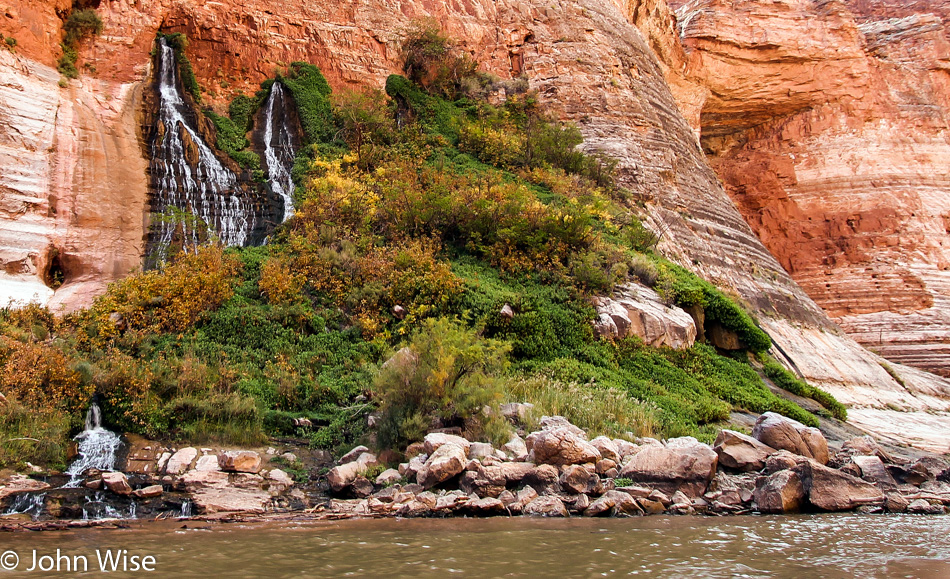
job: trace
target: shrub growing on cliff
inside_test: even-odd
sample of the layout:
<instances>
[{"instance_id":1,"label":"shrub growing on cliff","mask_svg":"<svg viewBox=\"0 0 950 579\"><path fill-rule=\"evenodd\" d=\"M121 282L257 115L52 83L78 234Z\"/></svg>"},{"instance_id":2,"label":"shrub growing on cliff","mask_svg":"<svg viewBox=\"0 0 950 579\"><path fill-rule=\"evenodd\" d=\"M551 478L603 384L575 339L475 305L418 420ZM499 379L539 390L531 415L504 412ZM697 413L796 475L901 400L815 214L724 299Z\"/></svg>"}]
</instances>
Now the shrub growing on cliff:
<instances>
[{"instance_id":1,"label":"shrub growing on cliff","mask_svg":"<svg viewBox=\"0 0 950 579\"><path fill-rule=\"evenodd\" d=\"M460 97L468 81L478 76L477 63L466 54L457 49L454 42L441 32L437 24L431 20L421 20L413 23L405 33L401 47L401 53L404 63L403 69L410 80L430 93L453 100Z\"/></svg>"},{"instance_id":2,"label":"shrub growing on cliff","mask_svg":"<svg viewBox=\"0 0 950 579\"><path fill-rule=\"evenodd\" d=\"M82 10L73 10L64 25L64 38L61 44L61 48L63 53L58 62L57 68L64 77L71 78L78 78L76 63L78 56L78 44L85 38L102 33L103 23L94 9L84 9Z\"/></svg>"},{"instance_id":3,"label":"shrub growing on cliff","mask_svg":"<svg viewBox=\"0 0 950 579\"><path fill-rule=\"evenodd\" d=\"M501 374L504 370L509 346L503 342L479 337L475 331L447 318L429 319L413 335L409 345L383 366L374 384L374 390L380 401L379 443L383 447L401 447L406 443L421 439L431 426L463 426L469 421L485 423L498 415L482 413L484 407L497 405L501 395Z\"/></svg>"}]
</instances>

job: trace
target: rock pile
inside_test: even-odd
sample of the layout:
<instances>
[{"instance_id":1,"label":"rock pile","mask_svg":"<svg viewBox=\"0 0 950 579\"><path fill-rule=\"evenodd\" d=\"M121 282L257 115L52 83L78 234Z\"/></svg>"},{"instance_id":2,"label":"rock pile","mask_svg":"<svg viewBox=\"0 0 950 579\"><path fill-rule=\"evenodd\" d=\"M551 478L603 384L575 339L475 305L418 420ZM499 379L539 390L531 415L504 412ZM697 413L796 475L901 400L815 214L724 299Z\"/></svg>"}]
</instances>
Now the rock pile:
<instances>
[{"instance_id":1,"label":"rock pile","mask_svg":"<svg viewBox=\"0 0 950 579\"><path fill-rule=\"evenodd\" d=\"M598 437L589 441L586 433L561 417L543 417L540 430L512 440L499 449L449 434L431 433L407 450L408 461L375 477L374 482L353 473L371 472L378 461L365 447L354 449L328 475L337 496L325 508L335 516L444 516L449 515L614 516L703 513L716 514L755 512L841 511L942 513L950 502L950 485L937 479L948 469L940 460L901 464L869 439L855 439L846 443L843 450L830 457L826 439L819 431L772 412L761 415L751 435L723 429L712 447L687 436L663 441L647 438L629 440Z\"/></svg>"}]
</instances>

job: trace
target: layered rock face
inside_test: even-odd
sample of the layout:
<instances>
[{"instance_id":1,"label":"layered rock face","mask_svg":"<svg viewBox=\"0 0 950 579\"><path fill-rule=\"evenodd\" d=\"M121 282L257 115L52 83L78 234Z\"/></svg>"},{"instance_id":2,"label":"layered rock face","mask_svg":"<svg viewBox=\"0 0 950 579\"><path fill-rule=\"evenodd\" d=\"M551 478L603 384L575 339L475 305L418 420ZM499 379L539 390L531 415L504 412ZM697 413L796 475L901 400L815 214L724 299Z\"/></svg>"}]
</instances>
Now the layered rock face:
<instances>
[{"instance_id":1,"label":"layered rock face","mask_svg":"<svg viewBox=\"0 0 950 579\"><path fill-rule=\"evenodd\" d=\"M889 359L950 376L950 177L945 168L950 157L950 92L948 28L944 24L948 4L858 0L820 3L798 0L771 2L727 2L702 0L680 6L677 13L693 80L711 88L700 117L701 140L726 188L758 236L806 292L857 341Z\"/></svg>"},{"instance_id":2,"label":"layered rock face","mask_svg":"<svg viewBox=\"0 0 950 579\"><path fill-rule=\"evenodd\" d=\"M900 108L904 84L896 84L893 108L904 114L883 124L854 112L875 110L866 96L904 78L902 71L867 51L867 33L842 4L784 0L768 3L690 3L679 18L687 51L682 48L670 6L659 0L497 0L473 0L465 3L312 1L91 0L105 24L102 34L80 46L82 79L61 90L51 66L57 58L61 24L70 6L65 0L0 0L0 32L18 39L17 56L0 50L0 73L32 86L0 101L0 184L4 207L4 229L24 231L3 241L3 267L45 297L52 243L66 282L51 300L73 306L83 304L85 295L141 262L148 197L147 163L136 116L138 92L147 80L156 31L183 32L190 38L188 52L208 103L220 110L236 92L254 93L260 81L294 60L318 65L336 90L348 85L381 87L387 75L399 71L399 35L414 18L433 17L490 71L504 77L523 75L558 114L579 124L589 147L620 159L620 177L661 237L660 250L742 296L758 313L777 343L806 377L857 404L880 407L893 398L907 409L941 408L950 385L922 374L902 387L878 364L878 359L843 335L784 269L783 264L813 293L818 265L828 247L862 245L853 251L895 256L880 269L915 274L932 300L897 297L919 316L940 311L927 271L937 247L923 227L916 250L894 249L908 234L855 236L840 208L858 208L857 197L808 197L822 212L796 199L824 182L845 183L832 153L802 157L804 150L784 151L829 126L838 155L858 155L850 146L872 142L853 135L891 135L915 169L895 161L895 176L932 174L944 146L929 128L930 153L922 154L911 129L932 107L909 87L907 102L923 102L919 107ZM899 199L918 199L933 214L940 185L923 194L919 178ZM715 158L715 165L746 217L736 209L704 155L697 134ZM842 252L827 278L858 279ZM817 228L796 237L788 223L797 213ZM854 304L860 320L888 319L890 305L869 314ZM26 161L38 167L28 178L14 179ZM912 35L898 34L884 47L905 46ZM854 231L871 227L859 218ZM923 224L923 208L911 220ZM847 312L831 311L847 324ZM866 181L881 177L869 169ZM893 219L892 210L877 219Z\"/></svg>"}]
</instances>

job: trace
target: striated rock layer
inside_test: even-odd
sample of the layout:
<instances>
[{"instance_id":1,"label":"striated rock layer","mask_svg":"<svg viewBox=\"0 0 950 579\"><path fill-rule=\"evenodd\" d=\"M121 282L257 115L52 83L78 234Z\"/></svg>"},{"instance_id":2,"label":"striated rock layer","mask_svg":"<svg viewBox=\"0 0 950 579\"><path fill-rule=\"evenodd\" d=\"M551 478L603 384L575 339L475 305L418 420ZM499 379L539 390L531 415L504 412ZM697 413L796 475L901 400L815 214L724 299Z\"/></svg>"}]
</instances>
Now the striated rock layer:
<instances>
[{"instance_id":1,"label":"striated rock layer","mask_svg":"<svg viewBox=\"0 0 950 579\"><path fill-rule=\"evenodd\" d=\"M868 144L852 130L891 135L916 155L914 124L932 107L910 87L906 118L889 126L857 114L868 93L904 78L898 67L887 68L882 57L869 55L865 32L840 2L693 2L679 19L688 51L681 47L670 6L659 0L473 0L447 3L342 0L338 2L243 0L102 0L94 3L105 25L101 36L83 42L79 64L84 79L60 90L50 67L58 57L59 26L70 7L65 0L0 0L0 32L18 39L18 57L1 51L0 73L33 85L18 102L0 99L0 170L4 227L25 231L3 240L2 266L46 299L51 240L67 283L51 299L75 307L93 282L100 285L141 262L148 183L135 114L137 93L146 81L155 32L184 32L189 37L189 55L204 92L204 101L219 109L238 91L253 93L260 81L294 60L309 61L322 68L334 88L362 85L381 87L387 75L398 70L399 33L415 18L432 16L490 71L505 77L522 75L563 118L577 121L590 147L620 159L620 177L661 235L660 249L724 287L732 288L758 312L793 367L835 393L855 391L851 403L881 409L886 403L875 392L893 392L906 408L932 408L944 398L926 399L911 386L901 386L880 365L878 359L843 335L784 269L788 268L820 300L810 276L829 270L828 279L854 279L863 262L842 255L823 266L829 247L852 247L848 232L871 226L868 219L852 226L836 207L861 208L854 199L829 197L818 212L796 197L841 177L833 155L804 157L784 149L831 126L839 155L856 154L849 143ZM934 265L932 236L919 234L918 251L903 246L906 227L898 237L871 235L855 250L879 256L885 247L896 257L881 266L898 273L896 255L909 255L905 269L926 288L912 295L934 294L927 264ZM899 176L931 174L942 147L930 129L921 133L934 152L915 157L913 169L898 161ZM899 297L917 317L939 309L936 298ZM889 307L854 300L854 315L904 315ZM715 157L715 165L746 217L736 209L705 157L696 134ZM939 392L945 384L925 376L926 387ZM810 215L818 228L797 236ZM17 179L25 162L38 168ZM831 310L843 323L850 312ZM905 98L900 83L891 99ZM785 125L799 141L783 138ZM872 180L881 176L871 170L861 174ZM892 220L893 210L877 217Z\"/></svg>"},{"instance_id":2,"label":"striated rock layer","mask_svg":"<svg viewBox=\"0 0 950 579\"><path fill-rule=\"evenodd\" d=\"M855 0L818 3L800 0L770 2L701 0L678 6L679 26L688 54L690 79L711 88L700 117L702 142L733 200L764 244L811 297L857 341L889 359L950 376L950 133L950 46L945 21L950 3Z\"/></svg>"}]
</instances>

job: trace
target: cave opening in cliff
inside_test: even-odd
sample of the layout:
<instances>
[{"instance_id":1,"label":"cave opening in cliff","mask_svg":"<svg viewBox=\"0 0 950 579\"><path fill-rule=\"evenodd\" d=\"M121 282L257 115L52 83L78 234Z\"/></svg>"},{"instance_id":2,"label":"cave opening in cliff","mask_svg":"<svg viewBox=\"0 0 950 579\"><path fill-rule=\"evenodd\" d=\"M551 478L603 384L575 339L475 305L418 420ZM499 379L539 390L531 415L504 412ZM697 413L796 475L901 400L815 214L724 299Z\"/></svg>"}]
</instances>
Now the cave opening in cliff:
<instances>
[{"instance_id":1,"label":"cave opening in cliff","mask_svg":"<svg viewBox=\"0 0 950 579\"><path fill-rule=\"evenodd\" d=\"M53 290L60 288L66 282L66 273L60 253L58 249L52 248L48 256L48 263L44 277L44 283Z\"/></svg>"}]
</instances>

